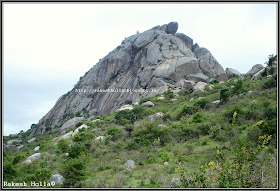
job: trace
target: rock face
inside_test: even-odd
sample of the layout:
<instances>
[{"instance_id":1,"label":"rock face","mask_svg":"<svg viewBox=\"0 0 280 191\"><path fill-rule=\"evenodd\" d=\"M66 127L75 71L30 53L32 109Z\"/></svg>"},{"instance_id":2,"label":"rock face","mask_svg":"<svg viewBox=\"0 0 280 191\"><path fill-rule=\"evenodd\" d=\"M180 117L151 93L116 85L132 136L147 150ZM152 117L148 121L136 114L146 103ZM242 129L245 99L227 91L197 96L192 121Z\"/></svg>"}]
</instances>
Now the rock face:
<instances>
[{"instance_id":1,"label":"rock face","mask_svg":"<svg viewBox=\"0 0 280 191\"><path fill-rule=\"evenodd\" d=\"M23 141L19 139L13 139L15 140L11 140L7 141L8 146L9 145L12 145L14 143L21 143Z\"/></svg>"},{"instance_id":2,"label":"rock face","mask_svg":"<svg viewBox=\"0 0 280 191\"><path fill-rule=\"evenodd\" d=\"M40 146L38 146L34 148L35 153L36 152L40 150Z\"/></svg>"},{"instance_id":3,"label":"rock face","mask_svg":"<svg viewBox=\"0 0 280 191\"><path fill-rule=\"evenodd\" d=\"M257 64L253 66L246 74L247 75L253 75L257 73L258 72L263 69L263 66L261 64Z\"/></svg>"},{"instance_id":4,"label":"rock face","mask_svg":"<svg viewBox=\"0 0 280 191\"><path fill-rule=\"evenodd\" d=\"M177 87L179 87L183 89L190 90L192 90L195 84L195 82L193 81L181 79L178 83L177 81Z\"/></svg>"},{"instance_id":5,"label":"rock face","mask_svg":"<svg viewBox=\"0 0 280 191\"><path fill-rule=\"evenodd\" d=\"M147 101L147 102L141 104L142 106L147 107L153 107L154 105L151 101Z\"/></svg>"},{"instance_id":6,"label":"rock face","mask_svg":"<svg viewBox=\"0 0 280 191\"><path fill-rule=\"evenodd\" d=\"M257 79L259 79L261 76L262 72L266 71L265 70L265 68L262 69L253 75L252 80Z\"/></svg>"},{"instance_id":7,"label":"rock face","mask_svg":"<svg viewBox=\"0 0 280 191\"><path fill-rule=\"evenodd\" d=\"M155 113L155 114L148 116L148 121L152 121L151 122L157 119L158 118L163 118L164 117L163 113Z\"/></svg>"},{"instance_id":8,"label":"rock face","mask_svg":"<svg viewBox=\"0 0 280 191\"><path fill-rule=\"evenodd\" d=\"M41 153L36 153L32 155L27 158L23 163L29 164L36 160L37 160L41 157Z\"/></svg>"},{"instance_id":9,"label":"rock face","mask_svg":"<svg viewBox=\"0 0 280 191\"><path fill-rule=\"evenodd\" d=\"M209 80L209 77L203 74L199 73L195 74L191 74L187 76L187 80L188 80L192 81L197 82L201 81L206 82Z\"/></svg>"},{"instance_id":10,"label":"rock face","mask_svg":"<svg viewBox=\"0 0 280 191\"><path fill-rule=\"evenodd\" d=\"M67 121L66 121L60 129L60 131L64 131L69 129L73 129L75 127L76 123L77 123L84 120L84 117L75 117L71 119Z\"/></svg>"},{"instance_id":11,"label":"rock face","mask_svg":"<svg viewBox=\"0 0 280 191\"><path fill-rule=\"evenodd\" d=\"M96 113L103 114L114 112L125 104L125 100L131 100L133 104L142 97L154 96L162 93L167 90L169 86L173 87L179 80L184 79L191 74L202 74L210 78L225 72L222 67L213 56L208 49L200 47L197 44L193 45L193 40L189 37L181 33L176 33L178 29L178 23L172 22L166 25L157 26L141 33L136 34L126 38L122 43L96 64L79 80L72 90L60 97L54 106L39 122L32 130L30 137L45 132L46 127L54 128L55 126L62 127L62 129L67 129L65 121L71 119L71 115L79 113L82 115L86 113L88 117L84 120L94 117ZM114 92L97 92L98 89L104 90L108 89L137 90L137 93L120 91ZM154 91L146 91L148 90L156 90Z\"/></svg>"},{"instance_id":12,"label":"rock face","mask_svg":"<svg viewBox=\"0 0 280 191\"><path fill-rule=\"evenodd\" d=\"M226 71L225 69L226 74L235 76L239 76L242 74L240 72L234 69L230 68L226 68Z\"/></svg>"},{"instance_id":13,"label":"rock face","mask_svg":"<svg viewBox=\"0 0 280 191\"><path fill-rule=\"evenodd\" d=\"M172 22L168 24L166 29L166 33L169 34L173 34L174 35L177 31L178 27L178 23L176 22Z\"/></svg>"},{"instance_id":14,"label":"rock face","mask_svg":"<svg viewBox=\"0 0 280 191\"><path fill-rule=\"evenodd\" d=\"M64 181L64 177L62 175L58 174L54 174L53 176L52 174L52 177L49 181L49 182L53 182L62 184Z\"/></svg>"},{"instance_id":15,"label":"rock face","mask_svg":"<svg viewBox=\"0 0 280 191\"><path fill-rule=\"evenodd\" d=\"M30 143L36 140L35 136L34 138L31 139L26 142Z\"/></svg>"},{"instance_id":16,"label":"rock face","mask_svg":"<svg viewBox=\"0 0 280 191\"><path fill-rule=\"evenodd\" d=\"M126 105L122 106L119 110L118 108L118 111L127 110L132 110L134 108L130 105Z\"/></svg>"},{"instance_id":17,"label":"rock face","mask_svg":"<svg viewBox=\"0 0 280 191\"><path fill-rule=\"evenodd\" d=\"M66 139L74 136L79 133L82 128L88 129L89 127L86 125L84 124L80 126L73 131L71 131L59 137L54 138L53 141L61 140L62 139Z\"/></svg>"},{"instance_id":18,"label":"rock face","mask_svg":"<svg viewBox=\"0 0 280 191\"><path fill-rule=\"evenodd\" d=\"M136 163L132 160L126 160L128 161L124 164L125 168L130 169L132 169L136 167L135 164Z\"/></svg>"}]
</instances>

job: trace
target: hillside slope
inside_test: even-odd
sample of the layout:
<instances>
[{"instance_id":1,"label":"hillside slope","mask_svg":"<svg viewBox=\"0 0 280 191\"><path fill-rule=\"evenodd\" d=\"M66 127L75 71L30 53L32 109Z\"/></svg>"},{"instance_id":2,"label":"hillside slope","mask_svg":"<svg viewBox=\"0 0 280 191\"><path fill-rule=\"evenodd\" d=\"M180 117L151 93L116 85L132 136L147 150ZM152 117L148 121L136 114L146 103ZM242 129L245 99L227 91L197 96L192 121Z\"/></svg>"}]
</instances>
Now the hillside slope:
<instances>
[{"instance_id":1,"label":"hillside slope","mask_svg":"<svg viewBox=\"0 0 280 191\"><path fill-rule=\"evenodd\" d=\"M56 182L54 186L50 185L46 187L66 188L70 187L95 188L168 188L172 187L201 188L277 188L277 80L277 75L273 73L272 67L266 67L256 80L251 79L252 75L235 77L223 83L219 83L215 80L208 83L203 90L194 94L189 90L184 89L177 91L171 88L161 95L141 99L138 106L134 106L130 109L99 116L95 119L76 123L74 130L68 130L63 134L58 127L43 134L36 135L33 139L28 138L30 131L20 133L13 137L4 137L4 145L13 145L16 149L5 151L3 155L4 181L10 182L35 181ZM12 186L3 186L10 189Z\"/></svg>"},{"instance_id":2,"label":"hillside slope","mask_svg":"<svg viewBox=\"0 0 280 191\"><path fill-rule=\"evenodd\" d=\"M225 72L223 68L206 48L200 48L197 44L193 45L193 40L189 37L181 33L176 33L178 26L177 22L172 22L167 25L157 26L142 33L133 35L127 38L116 48L90 69L78 82L73 89L66 94L60 97L53 108L42 118L33 130L30 136L45 132L48 129L62 126L64 122L70 119L75 115L79 116L80 114L87 113L87 118L92 118L96 113L105 114L116 111L127 102L137 103L141 97L154 96L162 93L170 87L174 87L182 79L187 79L190 74L204 74L201 76L212 78ZM137 90L137 93L133 92L97 92L93 92L98 89L104 89Z\"/></svg>"}]
</instances>

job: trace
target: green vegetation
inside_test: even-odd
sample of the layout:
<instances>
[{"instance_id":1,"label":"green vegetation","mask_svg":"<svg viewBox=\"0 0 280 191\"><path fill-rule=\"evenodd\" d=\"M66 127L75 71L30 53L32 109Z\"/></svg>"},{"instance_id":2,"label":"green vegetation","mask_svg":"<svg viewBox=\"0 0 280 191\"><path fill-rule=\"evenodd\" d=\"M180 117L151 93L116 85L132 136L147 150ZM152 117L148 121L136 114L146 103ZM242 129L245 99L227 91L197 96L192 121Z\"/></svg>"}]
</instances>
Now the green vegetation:
<instances>
[{"instance_id":1,"label":"green vegetation","mask_svg":"<svg viewBox=\"0 0 280 191\"><path fill-rule=\"evenodd\" d=\"M12 139L22 139L24 146L21 150L4 151L3 156L3 174L4 181L20 182L25 181L48 181L52 175L58 173L64 176L65 180L62 185L56 184L55 187L77 188L81 187L104 188L167 188L173 187L200 188L277 188L277 100L276 75L258 80L251 80L249 76L244 79L234 78L223 84L212 81L213 89L206 88L204 92L198 93L190 102L190 91L182 90L174 103L170 100L173 96L172 90L164 93L165 99L159 99L155 97L141 98L140 103L151 101L156 105L152 107L137 106L128 111L121 111L110 114L99 116L100 121L93 121L96 117L86 121L77 123L76 128L84 124L89 127L81 129L75 136L57 141L56 138L62 135L58 128L53 128L42 134L36 136L36 141L27 144L30 131L18 133L15 137L8 136L3 139L4 143ZM33 153L36 146L40 146L41 158L29 164L22 163ZM134 160L136 168L129 170L123 166L128 159ZM148 116L159 112L163 113L164 118L157 118L153 121L148 121ZM222 104L215 105L211 102L221 99ZM99 136L104 136L103 140L94 140ZM254 92L250 95L244 95L250 90ZM78 115L85 115L89 112L84 111ZM176 178L180 180L181 184L174 182ZM168 161L168 165L163 164Z\"/></svg>"}]
</instances>

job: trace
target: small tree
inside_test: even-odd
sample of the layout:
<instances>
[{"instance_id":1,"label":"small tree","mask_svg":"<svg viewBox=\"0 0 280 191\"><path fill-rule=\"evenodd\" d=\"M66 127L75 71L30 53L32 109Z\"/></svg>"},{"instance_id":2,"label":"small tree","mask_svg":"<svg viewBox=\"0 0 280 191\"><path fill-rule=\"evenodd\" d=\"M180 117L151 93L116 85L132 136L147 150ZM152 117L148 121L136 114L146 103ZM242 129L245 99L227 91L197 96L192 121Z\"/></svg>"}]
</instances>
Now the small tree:
<instances>
[{"instance_id":1,"label":"small tree","mask_svg":"<svg viewBox=\"0 0 280 191\"><path fill-rule=\"evenodd\" d=\"M220 99L222 103L226 103L229 99L230 95L230 92L228 87L223 87L220 91Z\"/></svg>"}]
</instances>

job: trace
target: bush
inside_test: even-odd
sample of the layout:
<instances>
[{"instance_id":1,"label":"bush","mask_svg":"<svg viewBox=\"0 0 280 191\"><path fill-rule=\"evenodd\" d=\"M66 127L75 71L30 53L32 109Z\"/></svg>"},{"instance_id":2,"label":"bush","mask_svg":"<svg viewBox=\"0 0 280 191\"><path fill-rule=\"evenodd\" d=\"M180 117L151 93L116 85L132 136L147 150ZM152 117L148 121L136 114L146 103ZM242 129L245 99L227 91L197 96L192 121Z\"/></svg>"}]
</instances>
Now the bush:
<instances>
[{"instance_id":1,"label":"bush","mask_svg":"<svg viewBox=\"0 0 280 191\"><path fill-rule=\"evenodd\" d=\"M203 114L199 112L195 113L197 114L194 114L192 121L192 122L196 123L200 123L204 121L206 118L207 117Z\"/></svg>"},{"instance_id":2,"label":"bush","mask_svg":"<svg viewBox=\"0 0 280 191\"><path fill-rule=\"evenodd\" d=\"M132 131L133 131L134 127L133 125L132 125L127 125L129 126L125 126L125 130L129 133L130 136Z\"/></svg>"},{"instance_id":3,"label":"bush","mask_svg":"<svg viewBox=\"0 0 280 191\"><path fill-rule=\"evenodd\" d=\"M260 126L260 128L263 134L272 135L276 134L277 130L277 120L275 117L274 119L266 121Z\"/></svg>"},{"instance_id":4,"label":"bush","mask_svg":"<svg viewBox=\"0 0 280 191\"><path fill-rule=\"evenodd\" d=\"M136 127L133 133L133 136L138 138L135 139L136 143L145 144L145 145L149 145L154 142L154 141L159 139L159 140L162 146L163 145L169 140L169 134L170 136L169 129L166 127L158 127L156 123L149 122L145 122L141 125Z\"/></svg>"},{"instance_id":5,"label":"bush","mask_svg":"<svg viewBox=\"0 0 280 191\"><path fill-rule=\"evenodd\" d=\"M123 125L129 123L133 124L136 120L137 118L133 111L131 110L124 110L117 112L115 116L115 119L117 123Z\"/></svg>"},{"instance_id":6,"label":"bush","mask_svg":"<svg viewBox=\"0 0 280 191\"><path fill-rule=\"evenodd\" d=\"M231 105L233 106L228 106L225 110L225 111L224 115L232 121L233 114L236 112L237 112L237 118L236 116L237 120L239 116L244 113L244 112L243 108L239 105Z\"/></svg>"},{"instance_id":7,"label":"bush","mask_svg":"<svg viewBox=\"0 0 280 191\"><path fill-rule=\"evenodd\" d=\"M48 168L39 168L41 169L36 169L35 174L36 180L41 181L46 181L50 178L51 174L51 170Z\"/></svg>"},{"instance_id":8,"label":"bush","mask_svg":"<svg viewBox=\"0 0 280 191\"><path fill-rule=\"evenodd\" d=\"M86 153L86 147L79 142L77 143L72 144L70 148L69 149L68 154L69 152L69 157L74 158L75 158L79 157L82 153Z\"/></svg>"},{"instance_id":9,"label":"bush","mask_svg":"<svg viewBox=\"0 0 280 191\"><path fill-rule=\"evenodd\" d=\"M174 95L172 91L171 90L167 90L169 91L164 92L164 96L166 99L170 99L174 98Z\"/></svg>"},{"instance_id":10,"label":"bush","mask_svg":"<svg viewBox=\"0 0 280 191\"><path fill-rule=\"evenodd\" d=\"M139 102L140 105L145 102L153 100L152 99L152 97L144 97L146 98L142 97Z\"/></svg>"},{"instance_id":11,"label":"bush","mask_svg":"<svg viewBox=\"0 0 280 191\"><path fill-rule=\"evenodd\" d=\"M138 106L136 107L135 107L131 110L134 115L136 116L136 120L144 119L142 118L146 116L150 113L146 112L146 109L142 106Z\"/></svg>"},{"instance_id":12,"label":"bush","mask_svg":"<svg viewBox=\"0 0 280 191\"><path fill-rule=\"evenodd\" d=\"M76 128L81 126L83 123L84 122L79 122L75 124L75 126Z\"/></svg>"},{"instance_id":13,"label":"bush","mask_svg":"<svg viewBox=\"0 0 280 191\"><path fill-rule=\"evenodd\" d=\"M88 122L87 120L85 124L90 127L94 127L94 123L90 120L88 120Z\"/></svg>"},{"instance_id":14,"label":"bush","mask_svg":"<svg viewBox=\"0 0 280 191\"><path fill-rule=\"evenodd\" d=\"M17 164L19 162L26 157L24 156L26 155L21 154L19 155L17 155L13 160L13 164Z\"/></svg>"},{"instance_id":15,"label":"bush","mask_svg":"<svg viewBox=\"0 0 280 191\"><path fill-rule=\"evenodd\" d=\"M77 117L81 117L81 112L78 112L74 115Z\"/></svg>"},{"instance_id":16,"label":"bush","mask_svg":"<svg viewBox=\"0 0 280 191\"><path fill-rule=\"evenodd\" d=\"M210 130L210 128L209 124L205 123L201 124L198 126L198 128L200 131L201 135L208 135Z\"/></svg>"},{"instance_id":17,"label":"bush","mask_svg":"<svg viewBox=\"0 0 280 191\"><path fill-rule=\"evenodd\" d=\"M181 117L188 115L190 115L196 112L197 110L197 108L191 105L185 105L183 106L182 106L181 110L177 116L178 121Z\"/></svg>"},{"instance_id":18,"label":"bush","mask_svg":"<svg viewBox=\"0 0 280 191\"><path fill-rule=\"evenodd\" d=\"M273 75L272 77L266 80L265 81L263 85L263 88L267 89L270 88L277 87L277 79L276 75Z\"/></svg>"},{"instance_id":19,"label":"bush","mask_svg":"<svg viewBox=\"0 0 280 191\"><path fill-rule=\"evenodd\" d=\"M194 105L197 106L202 107L200 108L204 109L206 104L210 102L207 98L204 98L200 99L196 101L195 101Z\"/></svg>"},{"instance_id":20,"label":"bush","mask_svg":"<svg viewBox=\"0 0 280 191\"><path fill-rule=\"evenodd\" d=\"M167 152L161 152L160 154L159 152L159 157L164 161L169 162L171 158L171 153Z\"/></svg>"},{"instance_id":21,"label":"bush","mask_svg":"<svg viewBox=\"0 0 280 191\"><path fill-rule=\"evenodd\" d=\"M232 93L237 95L243 92L243 86L242 88L243 82L241 79L238 79L236 83L235 82L234 86L232 90Z\"/></svg>"},{"instance_id":22,"label":"bush","mask_svg":"<svg viewBox=\"0 0 280 191\"><path fill-rule=\"evenodd\" d=\"M125 100L125 102L123 103L128 104L132 104L132 100Z\"/></svg>"},{"instance_id":23,"label":"bush","mask_svg":"<svg viewBox=\"0 0 280 191\"><path fill-rule=\"evenodd\" d=\"M77 134L73 137L73 141L76 142L82 142L88 140L90 140L94 137L94 133L92 132L82 132L78 134Z\"/></svg>"},{"instance_id":24,"label":"bush","mask_svg":"<svg viewBox=\"0 0 280 191\"><path fill-rule=\"evenodd\" d=\"M264 118L269 119L269 120L277 117L277 108L276 107L268 106L270 107L266 107L264 110Z\"/></svg>"},{"instance_id":25,"label":"bush","mask_svg":"<svg viewBox=\"0 0 280 191\"><path fill-rule=\"evenodd\" d=\"M218 84L219 82L219 81L215 79L213 80L212 80L208 83L211 84Z\"/></svg>"},{"instance_id":26,"label":"bush","mask_svg":"<svg viewBox=\"0 0 280 191\"><path fill-rule=\"evenodd\" d=\"M11 179L11 178L15 177L16 173L16 170L11 162L5 162L3 165L3 177L5 181L6 179L6 181Z\"/></svg>"},{"instance_id":27,"label":"bush","mask_svg":"<svg viewBox=\"0 0 280 191\"><path fill-rule=\"evenodd\" d=\"M60 141L59 139L58 146L59 150L64 153L67 152L69 144L69 142L65 139L61 139Z\"/></svg>"},{"instance_id":28,"label":"bush","mask_svg":"<svg viewBox=\"0 0 280 191\"><path fill-rule=\"evenodd\" d=\"M222 87L222 89L220 91L220 99L222 103L226 103L229 99L230 95L230 91L228 87Z\"/></svg>"},{"instance_id":29,"label":"bush","mask_svg":"<svg viewBox=\"0 0 280 191\"><path fill-rule=\"evenodd\" d=\"M190 139L194 138L198 138L200 133L200 131L196 126L195 124L187 124L189 125L182 126L182 130L181 134L184 136L186 136L186 138Z\"/></svg>"},{"instance_id":30,"label":"bush","mask_svg":"<svg viewBox=\"0 0 280 191\"><path fill-rule=\"evenodd\" d=\"M221 126L220 125L217 125L210 127L210 132L211 138L216 138L216 136L220 133L221 129Z\"/></svg>"},{"instance_id":31,"label":"bush","mask_svg":"<svg viewBox=\"0 0 280 191\"><path fill-rule=\"evenodd\" d=\"M106 131L108 135L112 136L111 140L115 141L116 140L122 135L122 131L120 129L113 127L110 128L106 130L108 131Z\"/></svg>"},{"instance_id":32,"label":"bush","mask_svg":"<svg viewBox=\"0 0 280 191\"><path fill-rule=\"evenodd\" d=\"M81 187L81 185L79 185L80 181L85 179L86 171L86 162L84 158L82 157L79 158L67 159L64 164L62 169L62 174L65 179L64 183L62 184L66 187Z\"/></svg>"}]
</instances>

